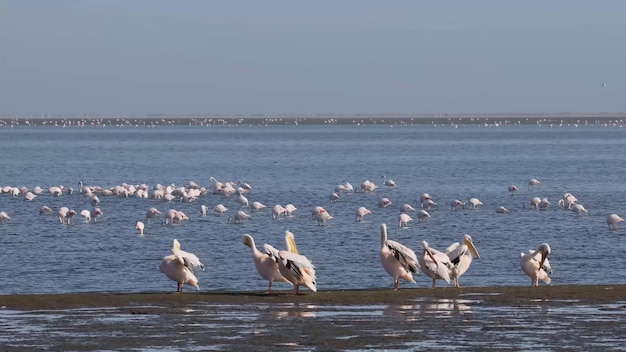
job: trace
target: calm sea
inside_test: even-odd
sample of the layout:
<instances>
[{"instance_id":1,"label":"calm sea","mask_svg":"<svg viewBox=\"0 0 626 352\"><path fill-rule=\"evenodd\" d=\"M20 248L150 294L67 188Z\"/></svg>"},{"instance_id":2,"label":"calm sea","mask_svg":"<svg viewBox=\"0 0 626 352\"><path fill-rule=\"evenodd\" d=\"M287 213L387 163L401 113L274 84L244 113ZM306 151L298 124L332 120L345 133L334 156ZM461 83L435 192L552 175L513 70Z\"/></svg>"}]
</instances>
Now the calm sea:
<instances>
[{"instance_id":1,"label":"calm sea","mask_svg":"<svg viewBox=\"0 0 626 352\"><path fill-rule=\"evenodd\" d=\"M1 225L0 294L99 291L131 292L176 290L176 285L157 269L162 256L168 255L173 238L180 240L183 249L196 253L207 267L198 275L201 290L266 290L267 283L255 272L250 249L241 243L242 234L252 234L260 249L265 242L283 249L285 229L294 232L299 250L317 266L318 290L393 287L393 282L379 263L380 223L388 223L390 236L419 252L423 240L441 250L469 233L482 256L460 280L462 286L514 286L531 284L518 265L520 253L545 242L550 243L553 284L626 283L626 230L609 231L605 218L613 212L626 217L626 128L590 125L584 126L417 126L272 126L76 128L28 127L0 128L0 186L42 187L45 191L32 201L6 194L0 195L0 211L6 211L12 219ZM92 208L90 200L78 193L78 183L108 188L123 184L185 185L191 181L212 188L211 176L219 181L247 182L254 188L246 195L250 202L259 201L269 206L242 224L229 224L226 219L240 209L250 212L231 199L209 194L192 203L131 197L99 196L104 214L98 223L87 223L78 215L71 226L61 225L55 214L62 205L78 211ZM419 196L427 191L439 205L425 222L412 221L408 229L397 228L399 208L404 202L419 207ZM164 213L169 209L183 210L191 219L176 225L162 225L163 218L146 226L145 235L140 237L133 227L152 206ZM349 182L356 188L367 179L380 186L374 193L342 194L339 201L331 204L329 197L336 185ZM567 192L573 193L589 212L584 217L558 207L557 202ZM275 204L293 203L298 209L293 216L274 221L270 210ZM475 196L485 204L475 210L451 211L450 204L454 199L466 201ZM311 210L319 204L335 217L325 227L311 219ZM546 197L554 204L546 212L523 207L535 196ZM200 215L201 204L212 208L220 202L229 209L225 216ZM60 185L76 190L73 194L54 198L46 189ZM401 283L401 287L429 287L431 282L425 275L416 276L417 284ZM355 222L355 210L362 205L374 211L361 222ZM398 187L390 190L382 185L382 174L395 181ZM385 209L376 207L383 196L394 203ZM55 210L51 215L39 215L39 210L44 204ZM543 183L528 191L528 180L535 177ZM512 183L520 187L516 195L508 196L507 189ZM495 213L500 204L510 209L510 214ZM276 289L290 289L286 284L275 284Z\"/></svg>"}]
</instances>

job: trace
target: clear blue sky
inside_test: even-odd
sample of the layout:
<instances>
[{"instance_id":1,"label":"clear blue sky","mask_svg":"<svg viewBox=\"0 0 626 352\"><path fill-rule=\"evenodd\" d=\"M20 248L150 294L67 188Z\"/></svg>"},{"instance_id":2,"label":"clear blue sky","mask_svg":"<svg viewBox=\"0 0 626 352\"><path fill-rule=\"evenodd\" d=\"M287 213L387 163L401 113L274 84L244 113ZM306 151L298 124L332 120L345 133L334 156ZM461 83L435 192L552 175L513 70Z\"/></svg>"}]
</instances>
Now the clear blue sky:
<instances>
[{"instance_id":1,"label":"clear blue sky","mask_svg":"<svg viewBox=\"0 0 626 352\"><path fill-rule=\"evenodd\" d=\"M98 113L102 114L183 113L371 113L394 112L400 113L591 112L626 112L626 1L271 1L53 0L0 0L0 114Z\"/></svg>"}]
</instances>

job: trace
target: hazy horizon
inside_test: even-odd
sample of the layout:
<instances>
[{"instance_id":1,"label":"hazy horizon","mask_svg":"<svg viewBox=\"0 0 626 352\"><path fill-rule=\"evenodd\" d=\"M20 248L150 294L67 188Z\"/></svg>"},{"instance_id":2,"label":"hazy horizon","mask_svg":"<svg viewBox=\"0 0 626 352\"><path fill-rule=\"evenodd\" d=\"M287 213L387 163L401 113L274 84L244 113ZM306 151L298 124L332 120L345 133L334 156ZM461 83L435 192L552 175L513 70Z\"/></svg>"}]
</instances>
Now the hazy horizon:
<instances>
[{"instance_id":1,"label":"hazy horizon","mask_svg":"<svg viewBox=\"0 0 626 352\"><path fill-rule=\"evenodd\" d=\"M181 2L137 0L57 1L5 0L0 7L0 115L76 114L127 115L166 114L339 114L373 114L574 113L625 112L624 93L626 49L621 43L626 32L626 3L615 1L554 1L546 2L454 1L442 3L403 1L356 1L303 3L286 1Z\"/></svg>"}]
</instances>

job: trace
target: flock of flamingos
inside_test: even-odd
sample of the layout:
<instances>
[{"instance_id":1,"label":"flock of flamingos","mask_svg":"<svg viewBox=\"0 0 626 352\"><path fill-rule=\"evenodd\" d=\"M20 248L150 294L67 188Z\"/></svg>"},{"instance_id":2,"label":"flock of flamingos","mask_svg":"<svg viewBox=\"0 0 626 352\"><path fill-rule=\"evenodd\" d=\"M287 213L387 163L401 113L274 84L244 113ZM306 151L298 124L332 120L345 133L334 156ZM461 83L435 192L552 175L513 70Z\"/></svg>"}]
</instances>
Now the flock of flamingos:
<instances>
[{"instance_id":1,"label":"flock of flamingos","mask_svg":"<svg viewBox=\"0 0 626 352\"><path fill-rule=\"evenodd\" d=\"M481 258L469 235L465 235L461 243L454 243L443 251L436 250L423 241L423 248L418 255L407 246L388 238L387 225L383 223L380 227L381 242L380 249L380 259L383 269L394 279L394 290L399 289L399 279L415 282L413 275L421 272L432 279L432 288L436 286L436 280L443 280L459 288L459 279L469 268L474 257ZM193 182L181 187L156 185L151 188L146 185L131 185L125 184L109 188L79 184L78 192L89 198L93 208L79 213L66 207L59 208L56 214L60 222L69 225L73 217L80 214L87 221L97 222L103 214L98 205L102 196L136 197L191 202L210 192L219 195L222 199L229 198L254 212L268 207L260 202L249 203L246 194L252 188L249 184L241 182L220 182L212 177L213 189L208 189ZM303 286L317 292L315 267L306 256L299 254L293 233L285 231L285 249L279 250L265 243L262 251L257 248L253 238L249 234L243 235L242 243L251 248L253 261L260 276L269 282L268 292L272 292L272 284L279 281L292 284L295 295L299 293L299 287ZM204 265L196 255L182 249L178 240L174 239L170 254L162 258L159 268L170 279L178 284L177 292L182 293L184 284L198 288L197 270L204 270ZM548 258L551 251L549 244L543 243L533 250L520 254L520 265L524 273L530 277L532 286L538 286L540 281L550 284L551 267ZM401 205L398 226L405 227L413 219L410 214L416 214L417 220L422 221L430 217L429 210L439 205L425 192L420 198L419 210L408 204ZM338 185L328 198L332 202L337 201L345 193L357 191L371 193L379 186L367 179L357 190L348 182ZM14 197L22 197L27 201L32 201L44 191L40 186L31 189L6 186L0 189L0 193ZM582 215L588 211L571 193L565 193L558 206ZM322 226L333 218L325 208L318 206L311 211L312 218ZM455 211L466 207L473 208L481 206L482 202L475 197L465 202L456 199L450 203L451 210ZM187 214L171 208L164 216L164 223L177 223L188 219ZM272 216L276 218L289 215L297 209L291 203L285 206L275 205L272 209ZM552 205L547 198L534 197L527 206L542 210ZM46 191L55 196L74 193L73 189L61 186L52 186ZM607 216L607 223L610 229L615 229L625 219L616 214ZM239 223L251 216L243 210L238 210L227 221ZM162 214L157 208L151 208L146 213L146 222L156 219ZM371 210L360 206L355 213L355 221L361 221ZM223 204L219 204L211 210L216 215L221 215L228 210ZM382 175L383 186L394 188L397 183ZM382 197L377 206L384 209L392 203L388 198ZM11 220L10 215L5 211L0 211L0 224ZM145 224L140 220L134 225L139 234L143 234ZM54 212L50 207L42 206L39 211L42 215ZM529 190L541 183L538 179L531 179L528 184ZM514 195L518 187L512 184L508 189L509 195ZM207 206L201 204L201 211L204 216L211 211ZM509 210L500 205L496 211L504 214Z\"/></svg>"}]
</instances>

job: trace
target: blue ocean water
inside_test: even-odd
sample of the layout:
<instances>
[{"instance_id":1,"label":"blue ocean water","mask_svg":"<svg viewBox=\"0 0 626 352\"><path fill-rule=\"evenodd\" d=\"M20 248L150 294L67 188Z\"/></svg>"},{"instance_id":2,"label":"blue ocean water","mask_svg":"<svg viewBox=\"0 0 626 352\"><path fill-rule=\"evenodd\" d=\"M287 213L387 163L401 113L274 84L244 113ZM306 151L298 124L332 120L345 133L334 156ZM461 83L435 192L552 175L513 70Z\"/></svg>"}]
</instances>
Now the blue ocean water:
<instances>
[{"instance_id":1,"label":"blue ocean water","mask_svg":"<svg viewBox=\"0 0 626 352\"><path fill-rule=\"evenodd\" d=\"M254 270L250 249L241 242L242 234L252 234L259 249L265 242L284 249L284 231L293 231L300 251L316 265L319 290L393 287L393 281L379 264L380 223L388 223L390 237L420 252L423 239L440 251L470 233L481 256L460 280L462 286L518 286L531 284L519 266L519 254L544 242L551 244L552 285L626 283L625 223L617 230L609 231L605 218L613 212L626 217L626 128L593 125L567 126L378 126L256 126L80 128L26 127L0 128L0 186L41 187L46 190L33 201L0 193L0 211L6 211L12 219L0 225L1 252L0 294L30 293L175 291L176 285L157 269L162 257L169 254L173 238L180 240L183 249L196 253L207 267L198 274L200 290L265 290L268 284ZM90 200L78 193L78 182L108 188L123 184L184 185L192 181L212 189L211 176L222 182L243 180L252 186L247 199L267 204L268 209L256 214L234 202L234 197L223 199L211 192L193 203L127 197L99 196L104 214L98 223L87 223L78 215L70 226L62 225L54 214L62 205L78 211L92 208ZM419 196L427 191L439 205L425 222L412 221L408 229L397 228L399 208L404 202L419 207ZM152 206L164 213L169 209L183 210L191 219L176 225L162 225L163 218L146 226L145 235L140 237L134 228ZM380 186L372 193L341 194L339 202L331 203L328 198L338 184L349 182L356 188L367 179ZM556 206L566 191L575 195L590 212L582 217ZM466 201L475 196L485 204L475 210L451 211L449 204L455 199ZM270 210L275 204L293 203L298 209L292 217L273 219ZM324 227L311 219L311 210L321 204L335 217ZM554 204L545 212L524 207L533 196L546 197ZM222 217L200 215L201 203L211 208L221 202L230 210ZM229 224L226 220L241 208L253 216L242 224ZM54 198L46 189L60 185L74 188L74 194ZM400 287L430 287L432 281L421 273L414 284L402 282ZM355 210L362 205L374 211L361 222L355 222ZM382 174L397 182L394 190L382 186ZM388 197L394 204L384 209L376 207L381 197ZM536 188L528 191L527 184L532 177L543 182ZM38 214L44 204L54 209L51 215ZM513 183L520 188L512 198L506 190ZM497 214L496 209L500 204L510 209L510 214ZM289 290L289 285L277 283L274 288Z\"/></svg>"}]
</instances>

